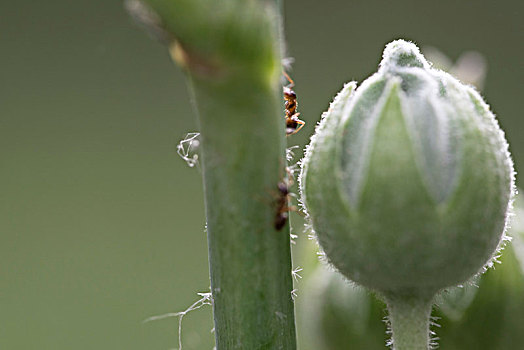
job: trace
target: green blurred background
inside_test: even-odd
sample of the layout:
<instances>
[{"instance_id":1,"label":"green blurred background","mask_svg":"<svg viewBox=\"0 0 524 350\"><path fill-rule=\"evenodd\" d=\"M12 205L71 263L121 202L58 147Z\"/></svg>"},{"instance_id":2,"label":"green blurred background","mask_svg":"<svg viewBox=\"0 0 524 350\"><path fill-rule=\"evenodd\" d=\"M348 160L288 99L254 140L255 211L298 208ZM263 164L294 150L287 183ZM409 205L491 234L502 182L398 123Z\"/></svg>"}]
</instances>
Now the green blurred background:
<instances>
[{"instance_id":1,"label":"green blurred background","mask_svg":"<svg viewBox=\"0 0 524 350\"><path fill-rule=\"evenodd\" d=\"M200 171L188 167L176 154L176 144L187 132L197 130L182 72L171 63L165 48L136 27L125 12L121 1L0 1L0 349L167 349L177 347L176 318L141 324L149 316L182 310L198 298L195 293L208 291L209 285ZM353 79L361 81L375 70L385 43L400 37L438 48L454 60L465 50L481 51L489 63L484 95L495 110L510 142L517 170L524 166L524 100L521 96L524 79L524 4L521 0L361 1L339 1L285 0L288 54L295 58L292 75L295 80L301 115L307 122L305 129L288 140L303 147L320 116L343 83ZM211 349L213 340L210 307L187 315L183 322L184 349ZM299 246L305 239L302 234L298 239Z\"/></svg>"}]
</instances>

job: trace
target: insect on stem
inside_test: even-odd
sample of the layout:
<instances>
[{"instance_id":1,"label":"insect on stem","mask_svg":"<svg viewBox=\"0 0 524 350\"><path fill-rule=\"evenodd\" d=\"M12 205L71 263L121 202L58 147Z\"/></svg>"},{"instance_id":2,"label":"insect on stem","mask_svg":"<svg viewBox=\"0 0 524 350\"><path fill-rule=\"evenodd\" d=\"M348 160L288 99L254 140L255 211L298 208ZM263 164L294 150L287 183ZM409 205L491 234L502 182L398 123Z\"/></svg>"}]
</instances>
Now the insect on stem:
<instances>
[{"instance_id":1,"label":"insect on stem","mask_svg":"<svg viewBox=\"0 0 524 350\"><path fill-rule=\"evenodd\" d=\"M285 103L285 107L286 131L286 136L296 134L306 123L298 118L300 114L297 111L297 98L296 94L293 90L294 82L284 70L282 74L286 77L289 82L289 85L283 87L283 91Z\"/></svg>"}]
</instances>

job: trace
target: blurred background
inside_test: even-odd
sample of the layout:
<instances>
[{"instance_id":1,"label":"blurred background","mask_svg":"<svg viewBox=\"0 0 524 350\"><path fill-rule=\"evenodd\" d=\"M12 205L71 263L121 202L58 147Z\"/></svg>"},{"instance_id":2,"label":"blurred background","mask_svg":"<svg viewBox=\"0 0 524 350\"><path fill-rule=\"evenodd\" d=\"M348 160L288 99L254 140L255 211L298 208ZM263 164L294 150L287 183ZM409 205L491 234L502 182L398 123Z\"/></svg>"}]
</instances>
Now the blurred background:
<instances>
[{"instance_id":1,"label":"blurred background","mask_svg":"<svg viewBox=\"0 0 524 350\"><path fill-rule=\"evenodd\" d=\"M203 198L199 169L191 168L176 154L177 143L189 132L196 131L196 121L190 104L183 74L172 64L164 47L151 39L130 20L120 1L95 0L87 1L0 1L0 349L169 349L177 346L177 318L141 323L150 316L183 310L199 298L196 293L209 291ZM397 38L411 39L421 46L433 46L454 61L465 51L476 50L486 58L488 67L483 94L494 109L511 145L517 170L524 168L524 100L522 96L524 77L524 2L518 0L362 1L337 1L287 0L285 21L288 55L296 59L291 74L295 81L301 116L307 123L300 133L289 138L290 145L304 146L321 114L345 81L361 81L376 70L385 43ZM211 313L209 306L184 317L183 338L184 349L211 349L213 344ZM299 249L306 239L296 215L294 226Z\"/></svg>"}]
</instances>

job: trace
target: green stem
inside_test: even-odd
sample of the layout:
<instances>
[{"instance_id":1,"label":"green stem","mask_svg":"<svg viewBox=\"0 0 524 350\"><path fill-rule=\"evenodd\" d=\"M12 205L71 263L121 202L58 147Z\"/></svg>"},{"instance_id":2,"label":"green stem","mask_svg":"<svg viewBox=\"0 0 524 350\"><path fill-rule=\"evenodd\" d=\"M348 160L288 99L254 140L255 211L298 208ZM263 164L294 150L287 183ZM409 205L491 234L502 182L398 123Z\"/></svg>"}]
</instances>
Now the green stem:
<instances>
[{"instance_id":1,"label":"green stem","mask_svg":"<svg viewBox=\"0 0 524 350\"><path fill-rule=\"evenodd\" d=\"M425 294L413 293L387 293L385 297L389 314L392 334L392 342L394 350L425 350L429 349L430 343L429 330L430 318L434 294L430 293Z\"/></svg>"},{"instance_id":2,"label":"green stem","mask_svg":"<svg viewBox=\"0 0 524 350\"><path fill-rule=\"evenodd\" d=\"M204 182L210 273L217 349L296 349L293 301L291 297L292 284L289 225L278 231L274 226L278 210L278 184L284 181L286 140L283 113L282 88L279 83L281 68L280 62L279 19L276 8L278 2L234 0L145 0L162 20L162 27L174 36L177 43L171 51L174 59L187 70L199 116L202 149L201 160Z\"/></svg>"},{"instance_id":3,"label":"green stem","mask_svg":"<svg viewBox=\"0 0 524 350\"><path fill-rule=\"evenodd\" d=\"M219 349L293 349L295 345L293 306L290 293L292 288L289 232L287 228L278 232L274 227L276 211L274 204L277 193L277 185L284 173L284 144L272 137L276 132L284 134L281 121L265 118L269 114L273 114L276 108L273 90L259 86L245 85L243 80L226 87L214 87L195 82L194 87L200 113L208 236L211 283L214 302L215 332ZM250 97L242 98L237 91L241 91Z\"/></svg>"}]
</instances>

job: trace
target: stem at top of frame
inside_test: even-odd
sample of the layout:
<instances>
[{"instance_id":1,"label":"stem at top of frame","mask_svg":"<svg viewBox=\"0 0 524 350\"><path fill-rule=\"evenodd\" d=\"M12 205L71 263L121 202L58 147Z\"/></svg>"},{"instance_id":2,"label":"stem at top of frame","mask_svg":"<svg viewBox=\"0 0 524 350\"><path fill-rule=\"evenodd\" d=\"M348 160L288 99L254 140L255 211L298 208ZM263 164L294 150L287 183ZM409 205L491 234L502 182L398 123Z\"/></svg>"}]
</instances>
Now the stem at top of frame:
<instances>
[{"instance_id":1,"label":"stem at top of frame","mask_svg":"<svg viewBox=\"0 0 524 350\"><path fill-rule=\"evenodd\" d=\"M286 171L285 155L286 141L283 112L282 87L279 82L281 73L281 44L280 1L257 1L235 0L220 1L202 0L143 0L152 11L152 22L162 30L170 43L170 51L174 60L187 71L199 118L202 152L201 156L204 182L211 285L213 297L216 345L218 349L296 349L296 341L293 302L291 296L292 287L289 224L280 229L274 224L278 213L279 183L285 182Z\"/></svg>"}]
</instances>

